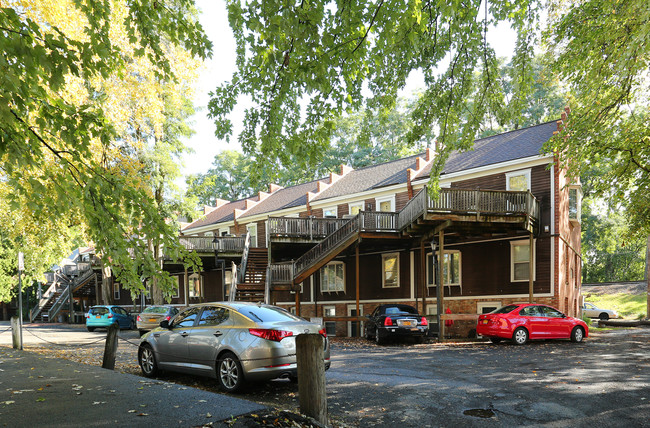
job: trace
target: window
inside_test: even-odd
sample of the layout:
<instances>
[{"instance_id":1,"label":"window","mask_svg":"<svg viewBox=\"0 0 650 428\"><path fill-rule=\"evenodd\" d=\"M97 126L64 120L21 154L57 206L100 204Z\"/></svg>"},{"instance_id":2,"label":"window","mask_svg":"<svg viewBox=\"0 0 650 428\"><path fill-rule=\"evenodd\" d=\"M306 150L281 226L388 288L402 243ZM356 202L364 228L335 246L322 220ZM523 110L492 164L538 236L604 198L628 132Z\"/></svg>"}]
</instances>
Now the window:
<instances>
[{"instance_id":1,"label":"window","mask_svg":"<svg viewBox=\"0 0 650 428\"><path fill-rule=\"evenodd\" d=\"M336 336L336 321L325 321L325 328L327 336ZM325 318L330 317L336 317L336 306L323 306L323 315Z\"/></svg>"},{"instance_id":2,"label":"window","mask_svg":"<svg viewBox=\"0 0 650 428\"><path fill-rule=\"evenodd\" d=\"M454 251L445 251L443 261L443 285L461 285L461 252L456 250ZM437 272L434 272L434 266L432 252L427 255L427 286L436 286Z\"/></svg>"},{"instance_id":3,"label":"window","mask_svg":"<svg viewBox=\"0 0 650 428\"><path fill-rule=\"evenodd\" d=\"M379 198L376 198L376 207L377 211L384 212L394 212L395 202L395 196L393 195L391 196Z\"/></svg>"},{"instance_id":4,"label":"window","mask_svg":"<svg viewBox=\"0 0 650 428\"><path fill-rule=\"evenodd\" d=\"M189 297L202 297L202 284L203 280L202 276L197 273L194 273L189 276Z\"/></svg>"},{"instance_id":5,"label":"window","mask_svg":"<svg viewBox=\"0 0 650 428\"><path fill-rule=\"evenodd\" d=\"M399 279L399 253L391 253L382 255L382 288L395 288L400 286Z\"/></svg>"},{"instance_id":6,"label":"window","mask_svg":"<svg viewBox=\"0 0 650 428\"><path fill-rule=\"evenodd\" d=\"M326 218L337 218L338 216L338 211L337 206L335 206L333 207L324 208L323 211L323 217Z\"/></svg>"},{"instance_id":7,"label":"window","mask_svg":"<svg viewBox=\"0 0 650 428\"><path fill-rule=\"evenodd\" d=\"M516 171L514 172L506 173L506 190L513 191L526 191L531 189L531 173L530 168L526 170Z\"/></svg>"},{"instance_id":8,"label":"window","mask_svg":"<svg viewBox=\"0 0 650 428\"><path fill-rule=\"evenodd\" d=\"M199 320L198 326L214 326L222 324L229 319L229 312L226 308L218 307L204 307L203 311Z\"/></svg>"},{"instance_id":9,"label":"window","mask_svg":"<svg viewBox=\"0 0 650 428\"><path fill-rule=\"evenodd\" d=\"M481 302L477 303L477 314L486 314L496 310L501 307L501 303L499 302Z\"/></svg>"},{"instance_id":10,"label":"window","mask_svg":"<svg viewBox=\"0 0 650 428\"><path fill-rule=\"evenodd\" d=\"M120 298L120 284L118 283L113 283L114 298L115 300L119 300Z\"/></svg>"},{"instance_id":11,"label":"window","mask_svg":"<svg viewBox=\"0 0 650 428\"><path fill-rule=\"evenodd\" d=\"M345 292L345 271L343 262L331 262L320 269L321 293L332 292Z\"/></svg>"},{"instance_id":12,"label":"window","mask_svg":"<svg viewBox=\"0 0 650 428\"><path fill-rule=\"evenodd\" d=\"M529 280L529 269L530 253L529 240L525 240L521 241L511 241L511 282L524 282ZM535 249L533 244L533 281L535 278Z\"/></svg>"},{"instance_id":13,"label":"window","mask_svg":"<svg viewBox=\"0 0 650 428\"><path fill-rule=\"evenodd\" d=\"M437 315L437 304L430 304L426 306L426 315Z\"/></svg>"},{"instance_id":14,"label":"window","mask_svg":"<svg viewBox=\"0 0 650 428\"><path fill-rule=\"evenodd\" d=\"M569 220L579 222L581 217L581 206L582 192L580 187L570 187L568 191L569 195Z\"/></svg>"},{"instance_id":15,"label":"window","mask_svg":"<svg viewBox=\"0 0 650 428\"><path fill-rule=\"evenodd\" d=\"M255 223L251 223L246 225L247 232L250 234L250 247L257 247L257 224Z\"/></svg>"},{"instance_id":16,"label":"window","mask_svg":"<svg viewBox=\"0 0 650 428\"><path fill-rule=\"evenodd\" d=\"M179 298L180 294L179 293L179 278L181 278L177 276L173 276L176 286L172 289L172 291L170 295L173 298Z\"/></svg>"},{"instance_id":17,"label":"window","mask_svg":"<svg viewBox=\"0 0 650 428\"><path fill-rule=\"evenodd\" d=\"M198 314L200 310L200 307L194 307L186 310L182 312L176 317L174 319L173 328L181 327L192 327L194 324Z\"/></svg>"},{"instance_id":18,"label":"window","mask_svg":"<svg viewBox=\"0 0 650 428\"><path fill-rule=\"evenodd\" d=\"M359 212L363 210L363 202L360 202L356 203L352 203L348 204L349 210L349 214L352 215L357 215Z\"/></svg>"}]
</instances>

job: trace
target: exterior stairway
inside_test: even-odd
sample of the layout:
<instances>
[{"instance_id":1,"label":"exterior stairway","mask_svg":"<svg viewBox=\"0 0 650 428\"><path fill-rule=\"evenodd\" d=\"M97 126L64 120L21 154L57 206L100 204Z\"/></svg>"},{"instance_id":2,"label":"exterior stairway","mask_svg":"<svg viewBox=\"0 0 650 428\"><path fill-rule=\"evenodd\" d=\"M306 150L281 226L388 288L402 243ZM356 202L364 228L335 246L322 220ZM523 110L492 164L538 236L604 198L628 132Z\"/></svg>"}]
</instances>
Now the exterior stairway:
<instances>
[{"instance_id":1,"label":"exterior stairway","mask_svg":"<svg viewBox=\"0 0 650 428\"><path fill-rule=\"evenodd\" d=\"M265 248L250 248L248 253L245 271L237 286L235 300L240 301L265 302L265 291L266 271L268 263L268 250Z\"/></svg>"}]
</instances>

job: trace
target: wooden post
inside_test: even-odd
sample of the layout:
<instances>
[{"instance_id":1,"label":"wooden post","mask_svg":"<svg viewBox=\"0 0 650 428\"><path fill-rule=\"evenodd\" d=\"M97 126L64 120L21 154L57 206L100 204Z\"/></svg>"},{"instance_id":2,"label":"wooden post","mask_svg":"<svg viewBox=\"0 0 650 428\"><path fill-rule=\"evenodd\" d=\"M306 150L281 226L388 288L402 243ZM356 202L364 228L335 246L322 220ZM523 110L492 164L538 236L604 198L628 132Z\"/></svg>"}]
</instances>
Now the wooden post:
<instances>
[{"instance_id":1,"label":"wooden post","mask_svg":"<svg viewBox=\"0 0 650 428\"><path fill-rule=\"evenodd\" d=\"M360 275L359 268L360 270L359 253L359 245L357 244L355 251L355 261L356 265L355 274L356 298L356 316L359 317L360 315ZM356 331L356 336L361 337L360 325L360 321L356 321L357 328Z\"/></svg>"},{"instance_id":2,"label":"wooden post","mask_svg":"<svg viewBox=\"0 0 650 428\"><path fill-rule=\"evenodd\" d=\"M646 318L650 320L650 237L649 235L647 241L646 264L646 270L647 292L647 307Z\"/></svg>"},{"instance_id":3,"label":"wooden post","mask_svg":"<svg viewBox=\"0 0 650 428\"><path fill-rule=\"evenodd\" d=\"M426 317L426 302L428 290L427 291L426 270L426 258L424 240L421 241L420 268L420 276L422 284L422 310L421 314Z\"/></svg>"},{"instance_id":4,"label":"wooden post","mask_svg":"<svg viewBox=\"0 0 650 428\"><path fill-rule=\"evenodd\" d=\"M184 297L184 302L186 306L189 304L189 277L187 268L185 268L184 271L184 293L183 291ZM225 266L224 264L224 268L225 270ZM225 297L224 300L226 300Z\"/></svg>"},{"instance_id":5,"label":"wooden post","mask_svg":"<svg viewBox=\"0 0 650 428\"><path fill-rule=\"evenodd\" d=\"M296 315L300 317L301 312L300 299L300 283L296 285L295 296L295 303Z\"/></svg>"},{"instance_id":6,"label":"wooden post","mask_svg":"<svg viewBox=\"0 0 650 428\"><path fill-rule=\"evenodd\" d=\"M12 341L13 349L18 349L22 350L23 346L21 334L21 324L18 316L11 317Z\"/></svg>"},{"instance_id":7,"label":"wooden post","mask_svg":"<svg viewBox=\"0 0 650 428\"><path fill-rule=\"evenodd\" d=\"M323 358L324 350L323 337L318 334L301 334L296 337L296 353L300 412L314 419L323 425L327 425L327 403L324 362Z\"/></svg>"},{"instance_id":8,"label":"wooden post","mask_svg":"<svg viewBox=\"0 0 650 428\"><path fill-rule=\"evenodd\" d=\"M105 348L104 353L102 367L107 369L114 370L115 366L116 353L117 349L117 334L119 330L119 325L115 323L109 326L105 344Z\"/></svg>"},{"instance_id":9,"label":"wooden post","mask_svg":"<svg viewBox=\"0 0 650 428\"><path fill-rule=\"evenodd\" d=\"M437 310L438 332L438 342L443 342L445 330L444 322L441 318L444 310L444 288L443 274L444 252L444 230L440 230L439 235L438 260L437 268L438 272L438 280L436 285L437 293Z\"/></svg>"},{"instance_id":10,"label":"wooden post","mask_svg":"<svg viewBox=\"0 0 650 428\"><path fill-rule=\"evenodd\" d=\"M533 289L534 259L533 261L534 251L534 243L533 234L534 233L530 232L529 237L529 303L534 303Z\"/></svg>"}]
</instances>

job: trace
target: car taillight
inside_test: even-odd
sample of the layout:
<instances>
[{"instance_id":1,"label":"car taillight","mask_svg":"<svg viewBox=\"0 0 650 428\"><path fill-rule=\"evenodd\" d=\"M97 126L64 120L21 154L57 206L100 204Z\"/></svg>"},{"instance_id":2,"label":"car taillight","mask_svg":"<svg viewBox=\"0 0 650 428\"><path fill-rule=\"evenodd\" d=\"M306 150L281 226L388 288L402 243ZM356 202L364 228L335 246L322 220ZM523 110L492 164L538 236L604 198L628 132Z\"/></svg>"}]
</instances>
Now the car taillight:
<instances>
[{"instance_id":1,"label":"car taillight","mask_svg":"<svg viewBox=\"0 0 650 428\"><path fill-rule=\"evenodd\" d=\"M289 331L278 330L266 329L249 329L249 332L253 335L265 339L278 342L287 337L293 336L293 332Z\"/></svg>"},{"instance_id":2,"label":"car taillight","mask_svg":"<svg viewBox=\"0 0 650 428\"><path fill-rule=\"evenodd\" d=\"M137 317L137 321L140 322L142 321L141 317L139 314Z\"/></svg>"},{"instance_id":3,"label":"car taillight","mask_svg":"<svg viewBox=\"0 0 650 428\"><path fill-rule=\"evenodd\" d=\"M321 329L320 331L319 329L319 334L325 338L327 338L327 334L325 329Z\"/></svg>"},{"instance_id":4,"label":"car taillight","mask_svg":"<svg viewBox=\"0 0 650 428\"><path fill-rule=\"evenodd\" d=\"M111 314L108 314L108 318L112 318L113 316L112 312Z\"/></svg>"},{"instance_id":5,"label":"car taillight","mask_svg":"<svg viewBox=\"0 0 650 428\"><path fill-rule=\"evenodd\" d=\"M426 326L428 325L428 321L424 315L421 319L421 325Z\"/></svg>"},{"instance_id":6,"label":"car taillight","mask_svg":"<svg viewBox=\"0 0 650 428\"><path fill-rule=\"evenodd\" d=\"M390 317L386 317L384 321L384 326L392 326L393 324L393 322L391 318Z\"/></svg>"},{"instance_id":7,"label":"car taillight","mask_svg":"<svg viewBox=\"0 0 650 428\"><path fill-rule=\"evenodd\" d=\"M165 320L169 321L171 319L171 315L170 317L169 315L165 317Z\"/></svg>"},{"instance_id":8,"label":"car taillight","mask_svg":"<svg viewBox=\"0 0 650 428\"><path fill-rule=\"evenodd\" d=\"M86 318L90 318L90 314L86 313L88 314L85 314L85 316Z\"/></svg>"}]
</instances>

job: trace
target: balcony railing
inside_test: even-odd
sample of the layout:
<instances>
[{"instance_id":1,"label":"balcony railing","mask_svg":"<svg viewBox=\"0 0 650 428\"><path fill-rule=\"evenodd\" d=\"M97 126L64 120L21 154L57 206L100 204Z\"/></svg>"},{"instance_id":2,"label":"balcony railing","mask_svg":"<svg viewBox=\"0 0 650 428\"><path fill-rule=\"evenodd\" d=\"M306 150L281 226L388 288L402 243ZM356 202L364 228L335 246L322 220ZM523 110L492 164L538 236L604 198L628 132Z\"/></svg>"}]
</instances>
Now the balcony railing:
<instances>
[{"instance_id":1,"label":"balcony railing","mask_svg":"<svg viewBox=\"0 0 650 428\"><path fill-rule=\"evenodd\" d=\"M503 191L481 190L447 189L441 189L437 201L428 197L427 210L430 212L475 213L497 215L530 215L534 220L538 220L539 212L539 203L535 197L528 191Z\"/></svg>"},{"instance_id":2,"label":"balcony railing","mask_svg":"<svg viewBox=\"0 0 650 428\"><path fill-rule=\"evenodd\" d=\"M213 252L217 251L222 252L243 252L245 245L245 236L234 236L210 237L181 236L180 239L181 244L189 251L204 252Z\"/></svg>"},{"instance_id":3,"label":"balcony railing","mask_svg":"<svg viewBox=\"0 0 650 428\"><path fill-rule=\"evenodd\" d=\"M303 218L273 217L269 217L268 222L268 232L270 237L299 237L313 239L321 239L329 235L346 223L350 219L326 218L317 218L313 217Z\"/></svg>"},{"instance_id":4,"label":"balcony railing","mask_svg":"<svg viewBox=\"0 0 650 428\"><path fill-rule=\"evenodd\" d=\"M289 284L293 282L294 274L294 266L293 262L288 262L284 263L280 263L272 264L269 267L270 276L272 284L289 283Z\"/></svg>"}]
</instances>

